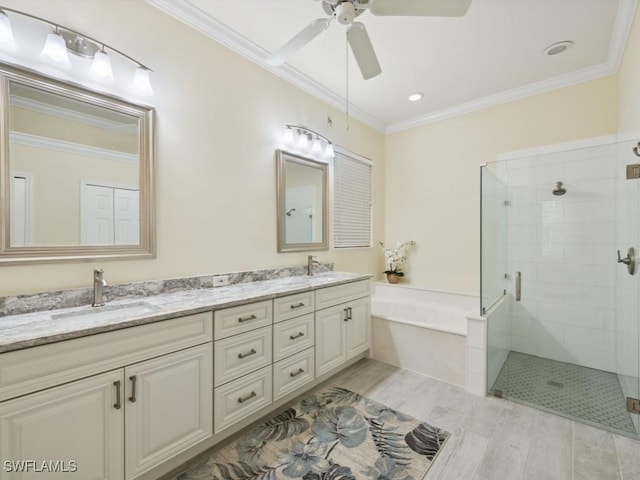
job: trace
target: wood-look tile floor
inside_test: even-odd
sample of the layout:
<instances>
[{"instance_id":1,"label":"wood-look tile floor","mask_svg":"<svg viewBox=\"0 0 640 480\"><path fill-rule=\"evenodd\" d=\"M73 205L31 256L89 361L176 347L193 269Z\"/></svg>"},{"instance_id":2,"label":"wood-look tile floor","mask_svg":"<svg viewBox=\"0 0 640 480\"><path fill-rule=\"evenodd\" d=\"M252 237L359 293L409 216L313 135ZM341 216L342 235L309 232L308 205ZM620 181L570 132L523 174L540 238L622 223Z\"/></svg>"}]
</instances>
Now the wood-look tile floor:
<instances>
[{"instance_id":1,"label":"wood-look tile floor","mask_svg":"<svg viewBox=\"0 0 640 480\"><path fill-rule=\"evenodd\" d=\"M462 388L373 360L362 360L334 377L331 382L362 394L452 433L424 480L547 480L640 480L640 442L509 401L491 397L485 398L466 393Z\"/></svg>"},{"instance_id":2,"label":"wood-look tile floor","mask_svg":"<svg viewBox=\"0 0 640 480\"><path fill-rule=\"evenodd\" d=\"M355 391L440 428L447 430L451 435L423 480L640 480L640 442L509 401L490 397L485 398L466 393L463 388L373 360L361 360L326 382ZM175 480L178 474L202 457L195 457L160 480Z\"/></svg>"}]
</instances>

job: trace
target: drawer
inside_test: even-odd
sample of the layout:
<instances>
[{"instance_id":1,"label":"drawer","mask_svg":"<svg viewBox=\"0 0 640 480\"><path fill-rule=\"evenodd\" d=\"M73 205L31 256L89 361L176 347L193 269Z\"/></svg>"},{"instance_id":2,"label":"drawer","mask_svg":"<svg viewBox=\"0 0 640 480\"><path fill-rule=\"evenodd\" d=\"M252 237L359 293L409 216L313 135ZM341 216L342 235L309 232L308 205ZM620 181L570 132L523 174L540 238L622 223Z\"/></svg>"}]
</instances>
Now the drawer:
<instances>
[{"instance_id":1,"label":"drawer","mask_svg":"<svg viewBox=\"0 0 640 480\"><path fill-rule=\"evenodd\" d=\"M268 326L254 331L214 342L214 385L218 386L272 363L272 327Z\"/></svg>"},{"instance_id":2,"label":"drawer","mask_svg":"<svg viewBox=\"0 0 640 480\"><path fill-rule=\"evenodd\" d=\"M309 314L301 317L278 323L273 326L273 357L274 361L280 360L306 349L314 346L314 314Z\"/></svg>"},{"instance_id":3,"label":"drawer","mask_svg":"<svg viewBox=\"0 0 640 480\"><path fill-rule=\"evenodd\" d=\"M273 390L274 400L280 399L311 381L315 378L314 357L314 348L310 348L306 350L279 362L273 364Z\"/></svg>"},{"instance_id":4,"label":"drawer","mask_svg":"<svg viewBox=\"0 0 640 480\"><path fill-rule=\"evenodd\" d=\"M268 301L258 302L220 310L214 312L214 339L217 340L249 331L272 324L272 300L266 300Z\"/></svg>"},{"instance_id":5,"label":"drawer","mask_svg":"<svg viewBox=\"0 0 640 480\"><path fill-rule=\"evenodd\" d=\"M256 412L272 402L272 367L268 366L251 374L247 375L225 385L214 389L214 432L218 433L238 421Z\"/></svg>"},{"instance_id":6,"label":"drawer","mask_svg":"<svg viewBox=\"0 0 640 480\"><path fill-rule=\"evenodd\" d=\"M114 369L186 348L212 341L212 313L210 311L89 336L0 354L0 401Z\"/></svg>"},{"instance_id":7,"label":"drawer","mask_svg":"<svg viewBox=\"0 0 640 480\"><path fill-rule=\"evenodd\" d=\"M370 293L370 283L368 280L364 280L320 289L316 290L316 296L315 301L317 310L329 307L336 305L369 295Z\"/></svg>"},{"instance_id":8,"label":"drawer","mask_svg":"<svg viewBox=\"0 0 640 480\"><path fill-rule=\"evenodd\" d=\"M274 299L274 322L278 322L314 312L315 296L314 291L310 291L302 293L278 298Z\"/></svg>"}]
</instances>

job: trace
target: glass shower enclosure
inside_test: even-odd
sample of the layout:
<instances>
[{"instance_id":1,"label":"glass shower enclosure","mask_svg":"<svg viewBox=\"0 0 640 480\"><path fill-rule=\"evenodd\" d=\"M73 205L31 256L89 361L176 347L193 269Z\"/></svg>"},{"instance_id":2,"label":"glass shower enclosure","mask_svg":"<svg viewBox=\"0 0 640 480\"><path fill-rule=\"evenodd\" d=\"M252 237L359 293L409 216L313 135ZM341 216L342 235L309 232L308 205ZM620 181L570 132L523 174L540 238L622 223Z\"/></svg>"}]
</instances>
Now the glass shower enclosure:
<instances>
[{"instance_id":1,"label":"glass shower enclosure","mask_svg":"<svg viewBox=\"0 0 640 480\"><path fill-rule=\"evenodd\" d=\"M502 158L481 168L481 307L488 326L487 387L490 394L522 403L634 438L640 438L640 406L636 403L640 396L640 275L636 257L640 252L640 178L640 159L631 151L637 141L612 141L608 138L582 142L587 146L579 148L538 149L532 153Z\"/></svg>"}]
</instances>

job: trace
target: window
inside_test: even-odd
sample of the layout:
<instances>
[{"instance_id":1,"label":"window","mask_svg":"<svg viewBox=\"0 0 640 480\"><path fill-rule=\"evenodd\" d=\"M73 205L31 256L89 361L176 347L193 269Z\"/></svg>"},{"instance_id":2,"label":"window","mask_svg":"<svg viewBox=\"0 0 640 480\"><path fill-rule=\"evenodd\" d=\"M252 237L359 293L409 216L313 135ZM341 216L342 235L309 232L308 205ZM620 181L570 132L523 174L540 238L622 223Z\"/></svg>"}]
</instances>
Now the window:
<instances>
[{"instance_id":1,"label":"window","mask_svg":"<svg viewBox=\"0 0 640 480\"><path fill-rule=\"evenodd\" d=\"M334 248L367 247L371 246L371 162L365 159L360 159L343 152L336 152L334 162Z\"/></svg>"}]
</instances>

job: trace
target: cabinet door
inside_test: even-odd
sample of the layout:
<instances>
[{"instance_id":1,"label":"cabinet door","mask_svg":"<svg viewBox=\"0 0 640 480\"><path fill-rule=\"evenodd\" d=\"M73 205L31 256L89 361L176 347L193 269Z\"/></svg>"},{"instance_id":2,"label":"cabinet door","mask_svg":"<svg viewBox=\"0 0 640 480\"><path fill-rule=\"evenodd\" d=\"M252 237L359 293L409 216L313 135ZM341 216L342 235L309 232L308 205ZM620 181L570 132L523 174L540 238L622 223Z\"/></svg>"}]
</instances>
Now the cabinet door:
<instances>
[{"instance_id":1,"label":"cabinet door","mask_svg":"<svg viewBox=\"0 0 640 480\"><path fill-rule=\"evenodd\" d=\"M347 359L351 358L369 349L370 345L370 301L369 297L352 301L347 304L349 319L346 323Z\"/></svg>"},{"instance_id":2,"label":"cabinet door","mask_svg":"<svg viewBox=\"0 0 640 480\"><path fill-rule=\"evenodd\" d=\"M122 480L124 471L124 409L122 385L123 381L122 370L116 370L29 395L0 404L0 457L3 463L0 470L0 479L12 480L77 478L85 480Z\"/></svg>"},{"instance_id":3,"label":"cabinet door","mask_svg":"<svg viewBox=\"0 0 640 480\"><path fill-rule=\"evenodd\" d=\"M346 304L336 306L317 311L315 320L316 336L316 376L319 376L342 364L346 359L345 329L343 325L346 319Z\"/></svg>"},{"instance_id":4,"label":"cabinet door","mask_svg":"<svg viewBox=\"0 0 640 480\"><path fill-rule=\"evenodd\" d=\"M212 353L212 344L208 343L130 366L125 368L126 396L125 402L126 406L126 478L131 479L205 439L212 435L212 394L213 390Z\"/></svg>"}]
</instances>

